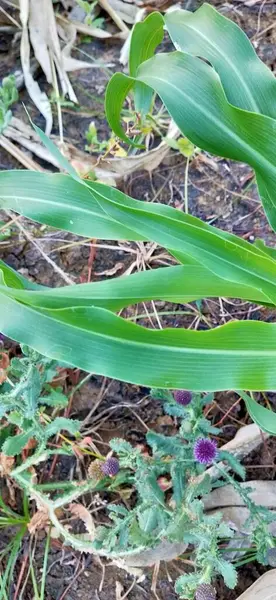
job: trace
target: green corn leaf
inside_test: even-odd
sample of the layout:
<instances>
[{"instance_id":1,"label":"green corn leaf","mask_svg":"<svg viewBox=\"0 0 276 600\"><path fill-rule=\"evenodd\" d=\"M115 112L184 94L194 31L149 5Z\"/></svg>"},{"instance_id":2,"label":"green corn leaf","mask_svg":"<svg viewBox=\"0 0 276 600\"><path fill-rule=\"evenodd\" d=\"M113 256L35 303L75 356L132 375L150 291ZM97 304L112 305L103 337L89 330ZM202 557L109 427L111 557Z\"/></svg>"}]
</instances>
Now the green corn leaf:
<instances>
[{"instance_id":1,"label":"green corn leaf","mask_svg":"<svg viewBox=\"0 0 276 600\"><path fill-rule=\"evenodd\" d=\"M269 409L264 407L258 403L250 396L241 390L236 392L242 397L246 404L247 409L253 421L259 426L261 430L272 435L276 435L276 413Z\"/></svg>"},{"instance_id":2,"label":"green corn leaf","mask_svg":"<svg viewBox=\"0 0 276 600\"><path fill-rule=\"evenodd\" d=\"M141 239L125 226L115 222L109 217L86 187L68 175L60 174L51 175L43 173L20 170L21 171L1 171L0 176L0 208L13 210L40 223L81 235L103 239L126 239L130 240ZM113 190L107 186L103 186L107 194L112 194Z\"/></svg>"},{"instance_id":3,"label":"green corn leaf","mask_svg":"<svg viewBox=\"0 0 276 600\"><path fill-rule=\"evenodd\" d=\"M164 31L164 21L160 13L156 12L151 14L142 22L136 23L132 31L129 58L129 71L131 76L135 77L140 64L153 56L156 48L163 41ZM149 111L152 97L153 94L152 89L141 83L137 82L134 86L135 108L140 113L145 114Z\"/></svg>"},{"instance_id":4,"label":"green corn leaf","mask_svg":"<svg viewBox=\"0 0 276 600\"><path fill-rule=\"evenodd\" d=\"M211 63L219 75L227 97L228 101L234 105L247 110L276 118L276 80L272 72L258 57L253 46L246 35L236 24L219 13L215 8L208 4L204 4L194 13L184 10L177 10L166 13L164 19L166 28L177 50L205 58Z\"/></svg>"},{"instance_id":5,"label":"green corn leaf","mask_svg":"<svg viewBox=\"0 0 276 600\"><path fill-rule=\"evenodd\" d=\"M276 248L274 247L266 246L266 245L262 239L257 239L255 242L255 246L262 250L264 252L269 256L273 258L273 260L276 260Z\"/></svg>"},{"instance_id":6,"label":"green corn leaf","mask_svg":"<svg viewBox=\"0 0 276 600\"><path fill-rule=\"evenodd\" d=\"M68 308L74 306L97 306L114 311L120 310L124 307L149 300L166 300L167 302L184 303L207 297L230 297L241 298L256 302L268 303L268 298L263 292L250 286L232 282L216 276L203 266L178 266L165 268L138 273L132 275L94 283L80 284L76 286L67 286L53 289L38 285L29 284L28 280L21 278L21 283L25 286L25 290L6 286L6 273L10 273L11 269L0 262L0 282L1 280L1 269L3 275L0 290L15 299L38 308ZM275 304L276 302L276 286L275 288Z\"/></svg>"},{"instance_id":7,"label":"green corn leaf","mask_svg":"<svg viewBox=\"0 0 276 600\"><path fill-rule=\"evenodd\" d=\"M84 307L56 310L38 310L22 304L0 293L0 330L8 337L27 344L46 356L101 375L151 387L175 388L211 391L230 389L265 390L276 389L275 359L276 355L276 324L248 321L240 323L234 322L210 331L196 331L171 329L159 330L148 330L125 320L104 309L93 307Z\"/></svg>"},{"instance_id":8,"label":"green corn leaf","mask_svg":"<svg viewBox=\"0 0 276 600\"><path fill-rule=\"evenodd\" d=\"M26 431L14 436L8 437L5 441L2 447L2 451L5 455L10 456L15 456L19 454L23 449L31 438L35 436L35 430L36 429L32 428Z\"/></svg>"},{"instance_id":9,"label":"green corn leaf","mask_svg":"<svg viewBox=\"0 0 276 600\"><path fill-rule=\"evenodd\" d=\"M139 81L149 86L160 96L171 116L183 134L197 146L214 154L235 160L246 162L255 170L260 196L271 225L276 229L276 204L275 200L276 178L276 142L274 133L276 125L274 120L269 117L237 108L228 102L219 77L214 69L197 57L179 52L157 55L140 65L135 79L119 73L115 74L109 82L106 93L106 112L109 123L115 133L126 141L126 136L120 123L120 113L124 99L134 82Z\"/></svg>"},{"instance_id":10,"label":"green corn leaf","mask_svg":"<svg viewBox=\"0 0 276 600\"><path fill-rule=\"evenodd\" d=\"M274 302L275 290L276 262L263 251L255 246L228 233L219 230L202 222L198 219L167 206L133 200L121 192L102 184L92 183L81 185L64 175L49 175L41 173L23 172L0 172L0 197L5 208L12 208L23 215L48 224L52 224L79 234L94 237L110 238L113 232L115 239L127 237L127 231L131 232L128 239L148 239L154 241L178 254L180 259L184 255L191 257L222 278L256 287L269 304ZM16 277L15 287L22 287L23 278ZM100 212L105 217L100 223L97 217ZM93 205L95 210L90 212Z\"/></svg>"},{"instance_id":11,"label":"green corn leaf","mask_svg":"<svg viewBox=\"0 0 276 600\"><path fill-rule=\"evenodd\" d=\"M31 123L36 132L45 146L57 161L60 166L65 172L70 174L76 181L81 181L81 180L77 173L69 161L65 158L56 145L42 130L31 121Z\"/></svg>"},{"instance_id":12,"label":"green corn leaf","mask_svg":"<svg viewBox=\"0 0 276 600\"><path fill-rule=\"evenodd\" d=\"M52 437L61 431L64 430L68 432L74 436L79 430L81 423L80 421L67 418L63 417L56 417L50 424L45 427L45 434L46 438Z\"/></svg>"}]
</instances>

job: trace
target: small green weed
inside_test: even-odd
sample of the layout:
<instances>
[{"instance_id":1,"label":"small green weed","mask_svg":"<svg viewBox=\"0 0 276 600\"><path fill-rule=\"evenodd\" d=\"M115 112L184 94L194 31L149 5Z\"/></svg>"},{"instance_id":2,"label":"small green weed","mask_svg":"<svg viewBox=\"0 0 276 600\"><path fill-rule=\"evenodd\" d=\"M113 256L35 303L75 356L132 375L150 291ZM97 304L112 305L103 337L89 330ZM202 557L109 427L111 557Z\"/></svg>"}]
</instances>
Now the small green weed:
<instances>
[{"instance_id":1,"label":"small green weed","mask_svg":"<svg viewBox=\"0 0 276 600\"><path fill-rule=\"evenodd\" d=\"M9 107L18 100L18 92L15 83L15 76L11 75L2 79L2 83L0 87L0 135L8 125L12 116L12 113Z\"/></svg>"},{"instance_id":2,"label":"small green weed","mask_svg":"<svg viewBox=\"0 0 276 600\"><path fill-rule=\"evenodd\" d=\"M95 9L98 3L97 0L95 0L91 3L85 0L76 0L77 4L85 11L86 15L85 19L85 23L90 26L97 27L101 28L103 26L104 22L104 18L98 17L97 19L94 15Z\"/></svg>"}]
</instances>

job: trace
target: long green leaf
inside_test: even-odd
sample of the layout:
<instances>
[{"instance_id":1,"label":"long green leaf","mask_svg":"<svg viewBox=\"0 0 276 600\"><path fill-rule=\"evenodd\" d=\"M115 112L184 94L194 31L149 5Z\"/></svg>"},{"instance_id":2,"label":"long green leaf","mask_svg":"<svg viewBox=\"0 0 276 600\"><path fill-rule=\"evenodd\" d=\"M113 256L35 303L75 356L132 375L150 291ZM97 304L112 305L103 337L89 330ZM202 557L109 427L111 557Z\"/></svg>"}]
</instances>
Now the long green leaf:
<instances>
[{"instance_id":1,"label":"long green leaf","mask_svg":"<svg viewBox=\"0 0 276 600\"><path fill-rule=\"evenodd\" d=\"M158 93L179 129L197 146L214 154L245 162L252 166L256 173L257 181L261 198L271 225L276 229L276 140L275 135L276 121L267 116L243 110L230 104L227 100L218 75L213 68L198 58L181 52L157 55L140 65L136 79L130 78L120 73L115 74L110 81L106 93L106 108L109 124L117 135L125 139L120 122L120 114L126 90L131 88L131 81L141 81Z\"/></svg>"},{"instance_id":2,"label":"long green leaf","mask_svg":"<svg viewBox=\"0 0 276 600\"><path fill-rule=\"evenodd\" d=\"M142 22L140 22L135 25L132 32L131 39L129 57L129 72L131 76L135 77L140 64L153 56L158 45L162 42L164 35L164 20L160 13L156 12L151 14ZM135 107L138 112L145 114L149 111L153 92L152 89L139 82L137 82L134 86Z\"/></svg>"},{"instance_id":3,"label":"long green leaf","mask_svg":"<svg viewBox=\"0 0 276 600\"><path fill-rule=\"evenodd\" d=\"M209 4L204 4L194 13L184 10L178 10L167 12L164 18L166 28L177 50L205 58L213 65L219 75L228 100L233 105L253 112L257 112L275 118L276 116L276 80L272 72L258 57L253 46L244 32L233 22L222 15L213 7Z\"/></svg>"},{"instance_id":4,"label":"long green leaf","mask_svg":"<svg viewBox=\"0 0 276 600\"><path fill-rule=\"evenodd\" d=\"M153 205L149 203L138 202L127 197L123 199L119 197L107 200L94 189L93 192L101 204L111 217L134 229L142 235L147 237L168 248L183 254L190 255L206 267L221 277L227 279L256 287L266 294L269 300L274 304L275 288L276 262L265 253L256 247L239 239L235 236L204 224L200 220L163 205Z\"/></svg>"},{"instance_id":5,"label":"long green leaf","mask_svg":"<svg viewBox=\"0 0 276 600\"><path fill-rule=\"evenodd\" d=\"M260 428L262 430L272 435L276 435L276 413L266 408L259 404L250 396L242 391L237 392L244 400L246 404L247 409L252 419Z\"/></svg>"},{"instance_id":6,"label":"long green leaf","mask_svg":"<svg viewBox=\"0 0 276 600\"><path fill-rule=\"evenodd\" d=\"M21 171L1 171L0 176L0 209L11 209L38 222L84 236L89 236L104 239L125 239L132 240L141 239L141 236L137 235L122 224L117 223L105 213L99 204L87 190L85 185L83 185L67 175L61 174L50 174L20 170ZM112 188L105 187L107 193L112 193Z\"/></svg>"},{"instance_id":7,"label":"long green leaf","mask_svg":"<svg viewBox=\"0 0 276 600\"><path fill-rule=\"evenodd\" d=\"M5 207L13 209L23 215L81 235L96 237L110 238L113 231L113 236L120 239L129 232L129 239L146 239L154 241L174 252L181 258L183 254L189 256L221 278L255 288L265 295L268 303L275 303L276 262L262 250L233 235L210 226L196 218L167 206L134 200L117 190L95 182L82 185L65 175L52 175L20 171L0 173L0 196Z\"/></svg>"},{"instance_id":8,"label":"long green leaf","mask_svg":"<svg viewBox=\"0 0 276 600\"><path fill-rule=\"evenodd\" d=\"M244 299L255 302L267 303L267 297L260 291L249 286L227 281L214 275L206 267L192 265L163 268L156 270L147 271L100 282L61 287L53 289L34 284L21 277L19 289L14 278L11 287L8 283L11 269L0 263L0 272L3 278L0 290L16 300L38 308L66 308L74 306L97 306L114 311L118 311L127 306L150 300L163 300L176 303L185 303L207 297L229 296Z\"/></svg>"},{"instance_id":9,"label":"long green leaf","mask_svg":"<svg viewBox=\"0 0 276 600\"><path fill-rule=\"evenodd\" d=\"M30 346L45 355L91 372L146 386L170 388L181 388L197 390L215 390L234 389L263 390L276 388L276 325L258 322L231 323L210 331L171 330L148 330L127 321L102 308L76 308L57 310L37 310L23 305L0 293L0 330L6 335Z\"/></svg>"}]
</instances>

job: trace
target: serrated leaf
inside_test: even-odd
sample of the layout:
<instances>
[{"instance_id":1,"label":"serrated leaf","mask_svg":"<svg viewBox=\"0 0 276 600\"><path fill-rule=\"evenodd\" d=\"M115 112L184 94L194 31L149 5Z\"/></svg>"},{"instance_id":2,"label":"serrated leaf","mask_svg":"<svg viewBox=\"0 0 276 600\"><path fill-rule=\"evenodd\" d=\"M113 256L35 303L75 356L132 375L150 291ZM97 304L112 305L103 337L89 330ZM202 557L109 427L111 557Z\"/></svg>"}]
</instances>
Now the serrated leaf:
<instances>
[{"instance_id":1,"label":"serrated leaf","mask_svg":"<svg viewBox=\"0 0 276 600\"><path fill-rule=\"evenodd\" d=\"M202 479L198 482L191 486L192 488L190 493L190 489L189 488L188 493L191 497L193 499L209 494L212 488L212 484L210 476L207 474L205 474Z\"/></svg>"},{"instance_id":2,"label":"serrated leaf","mask_svg":"<svg viewBox=\"0 0 276 600\"><path fill-rule=\"evenodd\" d=\"M221 460L226 461L232 470L244 480L245 480L246 474L246 470L245 468L240 462L232 453L225 451L221 450L220 452L219 450L219 460Z\"/></svg>"},{"instance_id":3,"label":"serrated leaf","mask_svg":"<svg viewBox=\"0 0 276 600\"><path fill-rule=\"evenodd\" d=\"M143 509L139 510L137 515L139 524L140 527L143 532L148 534L153 532L156 528L158 523L158 516L157 512L156 507L152 506L154 507L150 507Z\"/></svg>"},{"instance_id":4,"label":"serrated leaf","mask_svg":"<svg viewBox=\"0 0 276 600\"><path fill-rule=\"evenodd\" d=\"M158 453L162 456L167 455L175 455L178 450L181 443L179 439L175 437L162 435L153 431L149 431L146 435L147 444L148 443L152 449L154 453Z\"/></svg>"},{"instance_id":5,"label":"serrated leaf","mask_svg":"<svg viewBox=\"0 0 276 600\"><path fill-rule=\"evenodd\" d=\"M12 411L8 414L7 418L9 422L10 423L19 427L21 427L23 422L24 417L23 416L19 411Z\"/></svg>"},{"instance_id":6,"label":"serrated leaf","mask_svg":"<svg viewBox=\"0 0 276 600\"><path fill-rule=\"evenodd\" d=\"M75 435L79 430L81 425L81 421L71 419L63 417L56 417L50 424L45 427L45 434L46 438L52 437L61 431L64 430L68 432L72 435Z\"/></svg>"},{"instance_id":7,"label":"serrated leaf","mask_svg":"<svg viewBox=\"0 0 276 600\"><path fill-rule=\"evenodd\" d=\"M31 438L35 436L35 430L33 428L29 430L13 436L6 439L2 447L2 451L5 455L10 456L15 456L19 454L23 449Z\"/></svg>"},{"instance_id":8,"label":"serrated leaf","mask_svg":"<svg viewBox=\"0 0 276 600\"><path fill-rule=\"evenodd\" d=\"M121 528L120 529L118 539L118 547L121 549L119 550L126 549L127 549L128 545L129 537L129 524L128 522L124 524L123 524Z\"/></svg>"},{"instance_id":9,"label":"serrated leaf","mask_svg":"<svg viewBox=\"0 0 276 600\"><path fill-rule=\"evenodd\" d=\"M46 388L50 393L45 396L39 398L38 401L39 404L46 404L47 406L56 407L66 407L68 404L68 397L62 392L62 388L61 387L57 388L52 388L51 386L47 386Z\"/></svg>"},{"instance_id":10,"label":"serrated leaf","mask_svg":"<svg viewBox=\"0 0 276 600\"><path fill-rule=\"evenodd\" d=\"M180 463L175 462L172 467L171 472L173 491L173 498L175 502L177 507L179 507L183 500L185 489L185 485L186 481L184 465Z\"/></svg>"},{"instance_id":11,"label":"serrated leaf","mask_svg":"<svg viewBox=\"0 0 276 600\"><path fill-rule=\"evenodd\" d=\"M123 505L113 504L111 504L107 507L109 511L115 513L119 515L126 516L130 513L129 512Z\"/></svg>"},{"instance_id":12,"label":"serrated leaf","mask_svg":"<svg viewBox=\"0 0 276 600\"><path fill-rule=\"evenodd\" d=\"M198 573L192 573L188 574L185 574L180 576L176 581L175 587L176 593L180 595L180 598L186 598L187 596L187 592L194 591L198 585L200 581L200 574Z\"/></svg>"},{"instance_id":13,"label":"serrated leaf","mask_svg":"<svg viewBox=\"0 0 276 600\"><path fill-rule=\"evenodd\" d=\"M37 410L38 402L38 398L41 391L41 382L40 375L36 366L32 365L29 372L28 377L25 382L22 382L22 395L24 400L25 406L26 416L33 416Z\"/></svg>"},{"instance_id":14,"label":"serrated leaf","mask_svg":"<svg viewBox=\"0 0 276 600\"><path fill-rule=\"evenodd\" d=\"M235 567L231 563L226 561L226 560L220 558L220 559L216 560L216 566L217 570L222 576L227 587L231 589L235 589L237 582L237 573Z\"/></svg>"},{"instance_id":15,"label":"serrated leaf","mask_svg":"<svg viewBox=\"0 0 276 600\"><path fill-rule=\"evenodd\" d=\"M166 401L167 402L173 401L173 395L169 390L163 389L158 389L152 388L150 391L150 395L153 399Z\"/></svg>"},{"instance_id":16,"label":"serrated leaf","mask_svg":"<svg viewBox=\"0 0 276 600\"><path fill-rule=\"evenodd\" d=\"M130 443L123 439L119 438L112 438L109 444L112 450L119 454L123 453L128 454L133 452L134 450Z\"/></svg>"},{"instance_id":17,"label":"serrated leaf","mask_svg":"<svg viewBox=\"0 0 276 600\"><path fill-rule=\"evenodd\" d=\"M4 396L0 395L0 419L4 417L7 412L11 409L11 405L7 402L8 403L4 403L2 399L2 397Z\"/></svg>"}]
</instances>

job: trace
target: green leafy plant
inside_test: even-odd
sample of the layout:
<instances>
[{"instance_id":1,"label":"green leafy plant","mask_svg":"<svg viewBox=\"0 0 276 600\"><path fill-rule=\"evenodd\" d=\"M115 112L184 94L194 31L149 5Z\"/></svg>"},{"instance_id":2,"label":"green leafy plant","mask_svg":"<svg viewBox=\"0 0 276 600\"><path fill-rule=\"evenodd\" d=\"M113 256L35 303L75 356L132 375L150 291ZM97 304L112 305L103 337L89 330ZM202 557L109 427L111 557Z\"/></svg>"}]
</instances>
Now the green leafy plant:
<instances>
[{"instance_id":1,"label":"green leafy plant","mask_svg":"<svg viewBox=\"0 0 276 600\"><path fill-rule=\"evenodd\" d=\"M104 18L99 18L101 17L95 18L94 15L95 9L98 3L97 0L95 0L91 3L85 0L77 0L77 4L84 10L86 14L85 19L85 23L90 26L97 27L102 27L102 26L104 22Z\"/></svg>"},{"instance_id":2,"label":"green leafy plant","mask_svg":"<svg viewBox=\"0 0 276 600\"><path fill-rule=\"evenodd\" d=\"M105 140L101 142L98 138L98 134L96 126L94 122L93 120L89 125L89 126L85 134L85 135L87 142L87 144L84 149L90 152L102 152L102 151L107 149L109 144L109 140Z\"/></svg>"},{"instance_id":3,"label":"green leafy plant","mask_svg":"<svg viewBox=\"0 0 276 600\"><path fill-rule=\"evenodd\" d=\"M275 552L275 540L270 531L270 525L274 519L274 514L267 509L254 503L251 498L251 488L240 484L239 480L245 478L245 469L234 455L218 448L214 436L221 432L204 417L204 407L212 401L213 394L202 395L180 390L173 394L169 391L153 389L151 395L163 401L165 412L178 420L177 434L167 436L148 430L144 447L132 447L126 440L115 438L110 443L112 455L98 456L89 464L87 480L38 483L35 474L37 468L55 454L60 456L73 454L73 446L66 442L53 450L47 446L48 433L39 433L37 438L40 443L35 449L30 449L30 455L9 470L9 477L25 492L24 517L19 516L0 502L0 527L6 524L20 527L19 545L30 519L28 508L28 498L34 499L64 542L81 551L88 551L119 560L129 561L133 566L142 557L148 557L149 562L163 558L164 548L174 555L185 553L192 561L195 568L176 580L176 590L180 597L186 600L195 600L205 590L214 590L216 575L222 575L228 588L234 588L237 580L236 566L239 562L239 557L232 562L227 554L227 545L235 533L235 527L227 524L220 512L205 511L204 498L214 489L230 483L240 496L241 502L248 510L248 518L244 527L251 523L247 538L247 548L239 548L244 561L257 560L263 564L270 564L271 554ZM106 524L93 528L93 535L74 534L58 516L72 510L72 503L89 491L104 492L105 497L112 495L112 501L107 506L109 520L105 520ZM53 364L24 347L25 357L16 360L12 368L14 377L19 377L20 396L23 400L21 410L26 420L30 418L29 390L39 399L37 374L29 368L34 367L44 381L53 374ZM74 434L77 430L74 421L67 419L57 425L58 416L52 422L51 436L63 428ZM64 397L60 401L48 394L35 404L42 404L54 407L64 406ZM122 502L125 491L128 495L128 503ZM18 446L18 434L14 439L14 447ZM40 418L37 427L45 420ZM3 446L2 459L6 450ZM26 389L29 397L26 403Z\"/></svg>"},{"instance_id":4,"label":"green leafy plant","mask_svg":"<svg viewBox=\"0 0 276 600\"><path fill-rule=\"evenodd\" d=\"M103 239L153 241L165 248L180 264L102 282L63 287L54 290L34 284L1 263L0 301L0 328L8 336L30 346L47 357L103 375L143 385L164 388L186 388L198 391L233 389L250 391L276 389L276 324L254 321L234 322L210 331L193 331L182 329L152 330L132 323L115 313L131 304L156 299L181 303L219 296L240 298L270 306L276 305L276 252L262 243L251 244L168 206L134 200L117 190L93 181L82 180L52 142L36 127L42 140L69 175L17 171L0 173L1 208L11 209L29 218L79 235ZM248 162L255 170L261 198L272 226L276 224L274 198L276 186L275 139L275 78L259 59L249 41L240 29L206 4L193 14L184 11L169 13L164 17L155 12L134 27L130 52L130 77L120 73L114 75L107 88L106 99L107 116L112 130L130 144L119 122L121 109L126 96L133 88L137 112L145 115L156 91L183 134L196 146L219 155ZM257 404L251 396L245 395L251 415L264 430L276 432L275 415ZM164 25L181 51L153 56L156 46L162 41Z\"/></svg>"},{"instance_id":5,"label":"green leafy plant","mask_svg":"<svg viewBox=\"0 0 276 600\"><path fill-rule=\"evenodd\" d=\"M15 456L21 453L30 440L35 440L39 447L40 452L46 448L47 440L61 431L65 430L72 434L77 434L80 425L79 421L74 420L63 417L57 417L52 420L45 411L45 407L61 408L67 405L68 399L60 390L47 386L47 381L51 380L55 372L56 362L43 357L36 352L24 346L25 357L12 359L8 372L9 377L2 387L0 394L0 418L5 418L7 423L15 428L16 432L6 438L2 446L2 452L7 456Z\"/></svg>"},{"instance_id":6,"label":"green leafy plant","mask_svg":"<svg viewBox=\"0 0 276 600\"><path fill-rule=\"evenodd\" d=\"M137 492L137 500L134 507L130 510L123 504L110 504L109 508L112 527L100 527L96 534L94 545L99 552L104 551L109 555L130 555L135 552L160 546L160 554L164 541L171 544L182 543L194 548L188 553L195 566L194 572L181 576L176 583L176 592L186 600L193 600L205 586L211 588L211 583L216 574L222 575L227 586L232 589L236 586L237 576L235 565L225 558L225 541L230 539L234 534L234 529L223 521L222 516L219 512L208 513L204 512L204 498L213 489L230 482L239 494L243 503L249 510L248 522L253 523L254 533L248 536L249 547L254 543L254 549L248 552L252 561L252 555L263 564L267 564L267 554L274 546L274 539L269 531L269 525L275 518L268 509L255 505L250 496L251 489L240 485L236 478L229 474L229 468L237 476L243 479L245 475L244 469L235 456L225 451L219 451L214 440L208 436L220 433L203 415L203 407L211 401L211 395L202 396L181 390L174 395L163 390L153 390L152 394L164 400L165 412L180 419L179 433L170 437L150 431L146 435L147 446L143 450L134 448L126 441L114 438L109 445L119 458L118 474L123 482L124 473L129 472L128 480ZM211 465L216 464L216 471L205 471ZM131 564L135 564L135 555Z\"/></svg>"},{"instance_id":7,"label":"green leafy plant","mask_svg":"<svg viewBox=\"0 0 276 600\"><path fill-rule=\"evenodd\" d=\"M9 123L12 116L11 110L8 108L18 100L18 94L17 89L15 83L15 76L11 75L2 79L2 83L0 87L0 133L2 133Z\"/></svg>"}]
</instances>

